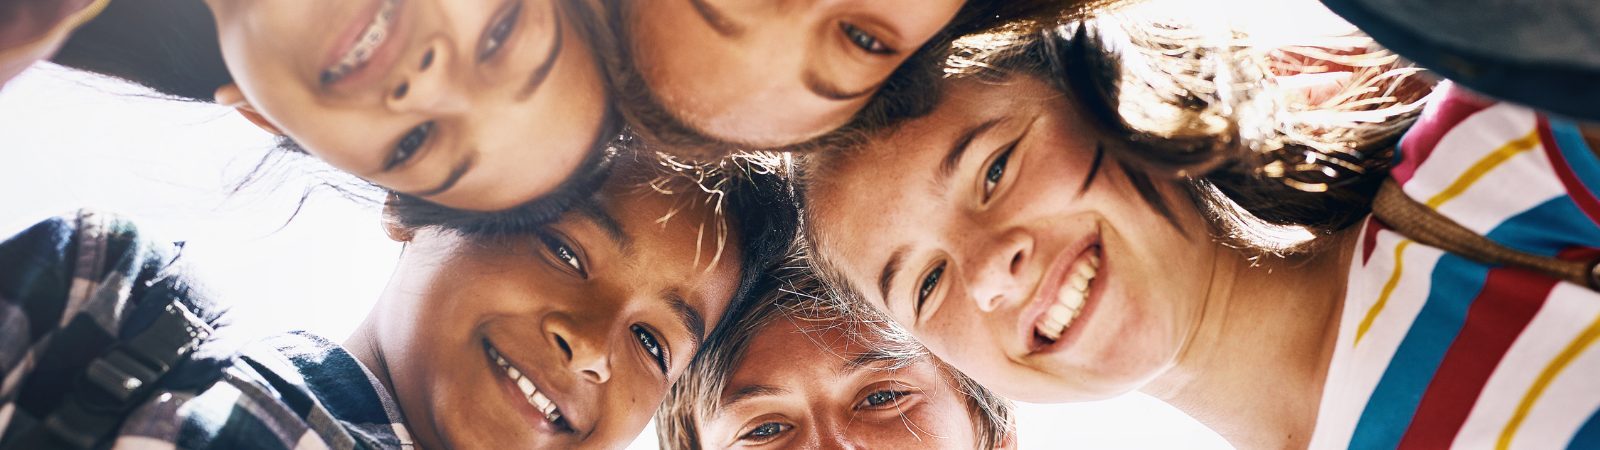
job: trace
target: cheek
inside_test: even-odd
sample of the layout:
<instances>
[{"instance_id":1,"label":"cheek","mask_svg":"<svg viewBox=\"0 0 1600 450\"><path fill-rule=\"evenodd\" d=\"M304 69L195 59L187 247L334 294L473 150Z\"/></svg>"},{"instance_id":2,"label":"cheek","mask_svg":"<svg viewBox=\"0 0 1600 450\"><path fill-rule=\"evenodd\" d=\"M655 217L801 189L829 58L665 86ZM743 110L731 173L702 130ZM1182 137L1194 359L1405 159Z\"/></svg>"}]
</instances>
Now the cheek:
<instances>
[{"instance_id":1,"label":"cheek","mask_svg":"<svg viewBox=\"0 0 1600 450\"><path fill-rule=\"evenodd\" d=\"M1080 380L1087 394L1095 398L1110 397L1138 389L1165 369L1175 357L1179 347L1172 309L1167 308L1180 299L1166 298L1143 291L1113 288L1106 292L1091 321L1072 355L1071 377Z\"/></svg>"}]
</instances>

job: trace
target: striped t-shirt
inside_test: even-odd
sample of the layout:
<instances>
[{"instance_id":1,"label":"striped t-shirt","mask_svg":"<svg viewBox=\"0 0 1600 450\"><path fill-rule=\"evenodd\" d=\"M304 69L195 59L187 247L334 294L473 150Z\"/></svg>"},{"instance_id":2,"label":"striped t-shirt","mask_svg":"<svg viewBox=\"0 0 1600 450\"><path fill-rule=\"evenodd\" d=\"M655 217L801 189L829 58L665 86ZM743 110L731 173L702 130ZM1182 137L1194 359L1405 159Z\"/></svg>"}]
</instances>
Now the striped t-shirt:
<instances>
[{"instance_id":1,"label":"striped t-shirt","mask_svg":"<svg viewBox=\"0 0 1600 450\"><path fill-rule=\"evenodd\" d=\"M1364 226L1353 261L1336 344L1322 398L1311 448L1389 449L1393 448L1600 449L1600 345L1600 293L1525 270L1481 264L1408 239L1370 218ZM1502 245L1538 255L1588 261L1600 255L1600 163L1574 123L1548 117L1519 106L1486 101L1449 87L1401 141L1400 159L1391 175L1408 196Z\"/></svg>"}]
</instances>

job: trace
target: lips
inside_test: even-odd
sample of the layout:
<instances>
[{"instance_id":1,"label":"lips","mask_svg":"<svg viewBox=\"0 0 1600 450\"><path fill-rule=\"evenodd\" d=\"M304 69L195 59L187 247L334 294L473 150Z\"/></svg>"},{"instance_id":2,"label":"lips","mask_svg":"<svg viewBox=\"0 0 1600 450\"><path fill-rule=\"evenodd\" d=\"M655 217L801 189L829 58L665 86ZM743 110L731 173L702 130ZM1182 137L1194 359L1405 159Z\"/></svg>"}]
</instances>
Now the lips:
<instances>
[{"instance_id":1,"label":"lips","mask_svg":"<svg viewBox=\"0 0 1600 450\"><path fill-rule=\"evenodd\" d=\"M322 70L319 76L320 82L324 85L335 84L367 66L378 53L379 49L394 36L394 30L402 0L379 0L376 10L371 17L359 30L357 34L342 45L342 50L337 53L334 61Z\"/></svg>"},{"instance_id":2,"label":"lips","mask_svg":"<svg viewBox=\"0 0 1600 450\"><path fill-rule=\"evenodd\" d=\"M528 405L532 407L533 412L555 431L571 432L572 428L561 409L548 394L540 390L533 380L529 378L529 374L508 360L489 342L485 341L484 348L487 355L498 371Z\"/></svg>"},{"instance_id":3,"label":"lips","mask_svg":"<svg viewBox=\"0 0 1600 450\"><path fill-rule=\"evenodd\" d=\"M1081 332L1082 326L1095 309L1099 292L1106 283L1104 261L1106 254L1100 238L1100 230L1095 229L1086 233L1057 252L1040 278L1026 307L1016 316L1015 329L1022 344L1021 350L1027 354L1053 353L1069 346Z\"/></svg>"},{"instance_id":4,"label":"lips","mask_svg":"<svg viewBox=\"0 0 1600 450\"><path fill-rule=\"evenodd\" d=\"M1034 330L1037 336L1042 338L1048 343L1053 343L1061 339L1062 335L1083 312L1090 292L1090 286L1098 272L1100 264L1098 248L1094 247L1072 262L1068 269L1065 281L1061 283L1056 294L1055 302L1035 321Z\"/></svg>"}]
</instances>

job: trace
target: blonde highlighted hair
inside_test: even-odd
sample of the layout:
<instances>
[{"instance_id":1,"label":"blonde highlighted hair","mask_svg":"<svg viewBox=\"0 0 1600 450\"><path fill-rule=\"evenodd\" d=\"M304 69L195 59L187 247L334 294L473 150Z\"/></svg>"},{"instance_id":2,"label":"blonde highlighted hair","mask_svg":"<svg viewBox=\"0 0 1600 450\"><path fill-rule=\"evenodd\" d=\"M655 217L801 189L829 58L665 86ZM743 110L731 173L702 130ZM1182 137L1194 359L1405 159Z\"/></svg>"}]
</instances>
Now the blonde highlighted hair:
<instances>
[{"instance_id":1,"label":"blonde highlighted hair","mask_svg":"<svg viewBox=\"0 0 1600 450\"><path fill-rule=\"evenodd\" d=\"M656 429L661 448L665 450L698 450L705 447L700 437L700 421L717 413L723 391L737 366L743 361L749 341L762 330L780 320L791 320L828 327L805 329L809 331L827 329L839 330L872 352L875 361L885 364L882 370L894 370L925 361L935 364L955 390L965 397L965 404L980 449L993 449L1014 439L1012 404L931 355L912 337L876 311L852 308L852 303L830 300L831 291L807 267L803 257L793 256L789 262L768 274L755 301L741 312L729 317L728 332L715 343L708 343L669 392L656 414Z\"/></svg>"}]
</instances>

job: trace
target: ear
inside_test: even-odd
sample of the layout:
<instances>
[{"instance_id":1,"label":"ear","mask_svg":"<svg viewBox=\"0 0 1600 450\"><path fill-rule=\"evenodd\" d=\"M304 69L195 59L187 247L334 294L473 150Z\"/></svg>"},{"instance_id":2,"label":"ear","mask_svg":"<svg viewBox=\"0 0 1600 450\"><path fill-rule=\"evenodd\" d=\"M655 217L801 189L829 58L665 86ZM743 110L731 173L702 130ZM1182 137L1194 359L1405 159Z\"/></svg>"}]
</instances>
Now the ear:
<instances>
[{"instance_id":1,"label":"ear","mask_svg":"<svg viewBox=\"0 0 1600 450\"><path fill-rule=\"evenodd\" d=\"M215 101L219 104L233 108L249 121L264 130L275 135L285 135L281 130L253 107L236 84L230 83L218 88L215 94Z\"/></svg>"},{"instance_id":2,"label":"ear","mask_svg":"<svg viewBox=\"0 0 1600 450\"><path fill-rule=\"evenodd\" d=\"M404 243L408 243L415 237L415 230L404 226L398 218L396 209L399 198L396 194L390 193L387 198L384 205L382 217L382 223L386 233L393 241Z\"/></svg>"}]
</instances>

